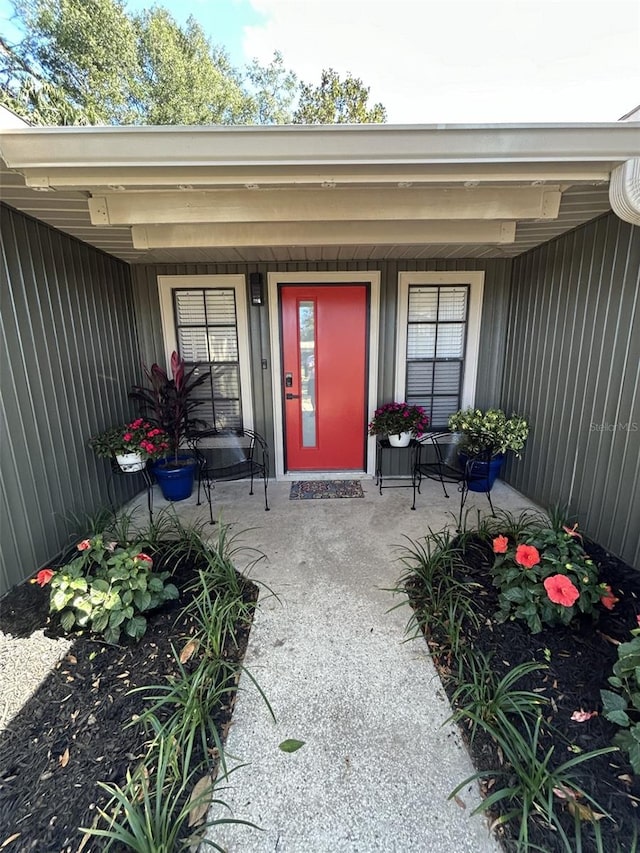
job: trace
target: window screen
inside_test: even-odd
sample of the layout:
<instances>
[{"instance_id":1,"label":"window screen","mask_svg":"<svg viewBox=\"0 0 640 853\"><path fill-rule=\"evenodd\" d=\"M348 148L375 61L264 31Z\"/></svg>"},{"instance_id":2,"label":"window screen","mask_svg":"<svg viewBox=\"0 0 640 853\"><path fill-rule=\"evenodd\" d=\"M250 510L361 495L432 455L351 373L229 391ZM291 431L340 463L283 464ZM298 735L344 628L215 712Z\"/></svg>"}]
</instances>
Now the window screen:
<instances>
[{"instance_id":1,"label":"window screen","mask_svg":"<svg viewBox=\"0 0 640 853\"><path fill-rule=\"evenodd\" d=\"M431 427L446 428L449 416L460 408L465 353L469 292L469 285L441 286L414 285L409 287L407 343L406 399L408 403L422 405L429 415Z\"/></svg>"},{"instance_id":2,"label":"window screen","mask_svg":"<svg viewBox=\"0 0 640 853\"><path fill-rule=\"evenodd\" d=\"M178 350L189 368L198 363L210 366L210 381L196 388L195 395L203 401L194 415L218 429L240 430L242 425L241 392L235 290L231 288L202 289L174 289L173 294Z\"/></svg>"}]
</instances>

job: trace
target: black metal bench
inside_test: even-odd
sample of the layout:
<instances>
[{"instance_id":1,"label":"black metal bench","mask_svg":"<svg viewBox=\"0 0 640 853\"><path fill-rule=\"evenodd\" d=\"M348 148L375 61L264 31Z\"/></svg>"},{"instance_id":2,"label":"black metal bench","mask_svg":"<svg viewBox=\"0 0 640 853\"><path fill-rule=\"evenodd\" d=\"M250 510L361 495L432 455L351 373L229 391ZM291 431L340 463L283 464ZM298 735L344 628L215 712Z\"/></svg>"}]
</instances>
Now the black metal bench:
<instances>
[{"instance_id":1,"label":"black metal bench","mask_svg":"<svg viewBox=\"0 0 640 853\"><path fill-rule=\"evenodd\" d=\"M269 511L268 499L269 453L266 441L260 434L248 429L232 431L228 430L203 429L189 434L186 441L198 460L198 481L197 504L201 506L201 495L203 491L209 504L210 516L210 523L214 524L212 508L212 492L215 482L246 479L250 481L250 495L254 494L253 486L255 478L262 478L264 487L265 511Z\"/></svg>"}]
</instances>

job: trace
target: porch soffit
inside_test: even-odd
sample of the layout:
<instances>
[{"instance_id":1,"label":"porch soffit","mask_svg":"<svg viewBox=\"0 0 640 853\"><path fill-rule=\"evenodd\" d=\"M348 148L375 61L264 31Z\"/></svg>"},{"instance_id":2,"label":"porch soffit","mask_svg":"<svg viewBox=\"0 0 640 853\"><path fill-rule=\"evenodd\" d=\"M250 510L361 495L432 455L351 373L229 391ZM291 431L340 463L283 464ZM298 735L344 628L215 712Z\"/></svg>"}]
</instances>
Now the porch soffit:
<instances>
[{"instance_id":1,"label":"porch soffit","mask_svg":"<svg viewBox=\"0 0 640 853\"><path fill-rule=\"evenodd\" d=\"M32 128L2 133L0 191L3 202L130 263L227 262L513 257L609 210L608 182L611 171L640 149L640 123L590 126L411 128L175 128ZM147 166L135 161L141 145L148 148ZM181 162L167 163L171 149L180 151ZM209 142L208 164L202 162L204 143ZM446 141L453 146L449 154L442 150ZM233 146L239 163L231 164ZM424 145L420 159L415 149Z\"/></svg>"}]
</instances>

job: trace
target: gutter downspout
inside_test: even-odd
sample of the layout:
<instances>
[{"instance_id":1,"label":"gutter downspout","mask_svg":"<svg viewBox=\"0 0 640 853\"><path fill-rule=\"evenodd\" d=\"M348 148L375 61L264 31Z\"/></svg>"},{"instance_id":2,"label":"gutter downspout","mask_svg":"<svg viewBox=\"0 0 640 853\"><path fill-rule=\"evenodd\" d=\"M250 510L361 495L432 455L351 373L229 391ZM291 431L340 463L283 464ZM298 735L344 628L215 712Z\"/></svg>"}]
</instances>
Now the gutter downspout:
<instances>
[{"instance_id":1,"label":"gutter downspout","mask_svg":"<svg viewBox=\"0 0 640 853\"><path fill-rule=\"evenodd\" d=\"M636 226L640 226L640 158L634 158L613 169L610 180L609 195L611 206L614 212L619 218Z\"/></svg>"}]
</instances>

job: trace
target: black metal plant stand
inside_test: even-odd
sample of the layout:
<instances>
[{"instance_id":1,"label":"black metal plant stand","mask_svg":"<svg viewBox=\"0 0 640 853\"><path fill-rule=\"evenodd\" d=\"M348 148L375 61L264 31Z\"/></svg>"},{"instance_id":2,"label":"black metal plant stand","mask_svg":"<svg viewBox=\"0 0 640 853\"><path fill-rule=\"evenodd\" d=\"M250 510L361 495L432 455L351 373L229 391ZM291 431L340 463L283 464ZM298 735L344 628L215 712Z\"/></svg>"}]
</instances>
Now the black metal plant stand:
<instances>
[{"instance_id":1,"label":"black metal plant stand","mask_svg":"<svg viewBox=\"0 0 640 853\"><path fill-rule=\"evenodd\" d=\"M113 492L113 480L116 475L129 477L139 475L142 477L147 493L147 503L150 523L153 523L153 492L154 480L149 461L147 461L143 469L136 471L123 471L120 467L116 459L112 457L111 462L111 472L107 482L107 493L111 510L115 516L116 512L115 500Z\"/></svg>"},{"instance_id":2,"label":"black metal plant stand","mask_svg":"<svg viewBox=\"0 0 640 853\"><path fill-rule=\"evenodd\" d=\"M409 444L402 448L398 448L391 445L387 437L376 436L376 448L375 467L376 485L379 489L379 494L382 494L382 489L405 488L413 488L415 493L416 456L419 452L420 444L416 439L412 438ZM410 455L410 467L411 477L406 481L400 483L384 484L383 469L384 458L391 450L407 451ZM398 479L393 477L387 477L387 479Z\"/></svg>"},{"instance_id":3,"label":"black metal plant stand","mask_svg":"<svg viewBox=\"0 0 640 853\"><path fill-rule=\"evenodd\" d=\"M472 490L485 493L493 516L495 513L490 493L491 487L487 475L478 475L473 468L477 462L490 462L490 453L484 452L467 458L464 463L460 461L457 451L456 434L448 432L434 432L425 434L420 441L414 459L414 473L413 477L414 495L412 510L416 510L416 494L420 494L421 483L423 476L440 482L445 498L450 498L445 485L456 485L460 495L460 505L458 519L458 529L461 528L463 511L468 495L471 483L486 484L486 488Z\"/></svg>"}]
</instances>

